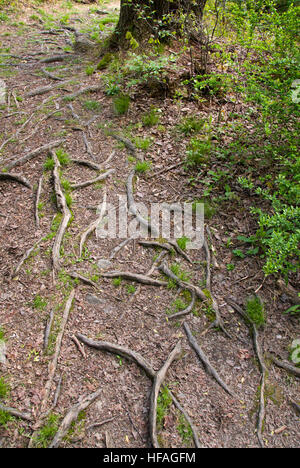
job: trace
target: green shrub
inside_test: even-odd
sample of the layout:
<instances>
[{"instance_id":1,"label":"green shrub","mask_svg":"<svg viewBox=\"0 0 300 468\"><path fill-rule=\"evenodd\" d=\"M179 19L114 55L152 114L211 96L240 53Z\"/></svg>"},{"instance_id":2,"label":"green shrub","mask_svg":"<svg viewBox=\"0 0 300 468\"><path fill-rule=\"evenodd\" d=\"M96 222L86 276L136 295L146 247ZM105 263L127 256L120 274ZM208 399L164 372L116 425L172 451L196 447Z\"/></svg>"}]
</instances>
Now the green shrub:
<instances>
[{"instance_id":1,"label":"green shrub","mask_svg":"<svg viewBox=\"0 0 300 468\"><path fill-rule=\"evenodd\" d=\"M128 95L120 94L121 95L117 95L113 100L113 106L114 110L117 115L123 115L127 113L130 105L130 98Z\"/></svg>"}]
</instances>

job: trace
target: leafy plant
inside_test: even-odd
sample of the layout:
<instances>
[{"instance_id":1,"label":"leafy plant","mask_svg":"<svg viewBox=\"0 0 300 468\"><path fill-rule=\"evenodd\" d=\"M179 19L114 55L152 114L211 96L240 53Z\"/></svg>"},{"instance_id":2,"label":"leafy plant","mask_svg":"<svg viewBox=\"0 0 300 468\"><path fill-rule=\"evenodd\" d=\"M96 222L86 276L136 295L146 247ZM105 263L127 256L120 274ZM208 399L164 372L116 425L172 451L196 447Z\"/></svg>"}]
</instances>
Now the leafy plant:
<instances>
[{"instance_id":1,"label":"leafy plant","mask_svg":"<svg viewBox=\"0 0 300 468\"><path fill-rule=\"evenodd\" d=\"M59 425L59 415L54 413L50 413L45 424L44 425L39 431L34 440L35 444L36 447L41 448L47 448L47 447L54 437L58 429Z\"/></svg>"},{"instance_id":2,"label":"leafy plant","mask_svg":"<svg viewBox=\"0 0 300 468\"><path fill-rule=\"evenodd\" d=\"M138 161L135 166L135 171L140 173L144 173L150 169L151 167L151 163L146 161Z\"/></svg>"},{"instance_id":3,"label":"leafy plant","mask_svg":"<svg viewBox=\"0 0 300 468\"><path fill-rule=\"evenodd\" d=\"M158 124L160 120L160 116L158 108L152 107L149 112L145 113L143 117L142 118L142 122L145 127L151 127Z\"/></svg>"},{"instance_id":4,"label":"leafy plant","mask_svg":"<svg viewBox=\"0 0 300 468\"><path fill-rule=\"evenodd\" d=\"M130 98L128 95L120 94L113 98L113 106L114 110L117 115L123 115L127 113L130 105Z\"/></svg>"},{"instance_id":5,"label":"leafy plant","mask_svg":"<svg viewBox=\"0 0 300 468\"><path fill-rule=\"evenodd\" d=\"M255 296L249 298L246 303L246 311L248 316L253 323L258 327L264 326L266 319L264 306L260 298L257 295L253 295Z\"/></svg>"}]
</instances>

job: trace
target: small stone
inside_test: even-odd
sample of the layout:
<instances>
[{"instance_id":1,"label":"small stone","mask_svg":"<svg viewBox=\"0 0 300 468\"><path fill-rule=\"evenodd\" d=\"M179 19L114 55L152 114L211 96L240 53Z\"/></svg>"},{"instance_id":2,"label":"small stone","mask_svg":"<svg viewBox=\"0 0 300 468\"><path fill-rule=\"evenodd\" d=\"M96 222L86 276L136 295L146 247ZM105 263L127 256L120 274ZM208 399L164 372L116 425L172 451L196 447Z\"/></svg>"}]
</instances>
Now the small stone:
<instances>
[{"instance_id":1,"label":"small stone","mask_svg":"<svg viewBox=\"0 0 300 468\"><path fill-rule=\"evenodd\" d=\"M96 305L102 304L103 306L103 300L102 300L95 296L91 294L87 294L86 297L86 301L91 304Z\"/></svg>"},{"instance_id":2,"label":"small stone","mask_svg":"<svg viewBox=\"0 0 300 468\"><path fill-rule=\"evenodd\" d=\"M97 263L97 264L100 269L106 269L111 267L112 266L112 262L110 260L104 259L99 259Z\"/></svg>"}]
</instances>

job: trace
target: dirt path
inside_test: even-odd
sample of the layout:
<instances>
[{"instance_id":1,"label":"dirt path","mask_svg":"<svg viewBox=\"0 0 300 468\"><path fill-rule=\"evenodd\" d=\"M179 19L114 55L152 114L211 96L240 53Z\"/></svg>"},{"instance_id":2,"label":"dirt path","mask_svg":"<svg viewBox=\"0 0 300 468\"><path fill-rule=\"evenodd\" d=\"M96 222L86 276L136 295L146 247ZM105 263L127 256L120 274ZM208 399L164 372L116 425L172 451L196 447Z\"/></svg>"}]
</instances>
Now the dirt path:
<instances>
[{"instance_id":1,"label":"dirt path","mask_svg":"<svg viewBox=\"0 0 300 468\"><path fill-rule=\"evenodd\" d=\"M245 259L233 273L226 266L231 260L223 240L247 224L243 212L218 213L210 222L217 263L211 261L211 292L216 301L206 304L198 298L192 313L177 320L168 319L167 311L176 312L191 300L191 294L184 294L174 281L165 286L152 286L124 279L104 277L113 271L147 275L153 279L169 282L155 263L162 248L139 245L138 241L130 241L112 257L113 250L122 239L99 239L93 230L83 239L82 235L97 219L104 200L116 206L120 196L127 197L126 183L138 160L145 158L152 163L151 172L135 173L133 193L136 202L181 202L189 198L191 188L180 166L185 142L172 138L172 129L186 111L168 98L162 102L146 96L134 102L125 116L115 116L111 99L105 94L100 72L88 74L91 58L70 49L70 31L62 28L63 10L54 5L46 11L53 24L49 30L38 19L38 13L31 10L15 22L1 23L2 60L0 75L7 85L8 99L1 109L1 164L0 193L1 251L0 322L6 338L6 361L0 364L1 374L10 387L10 393L2 403L30 415L30 420L15 418L0 429L0 447L49 446L64 416L82 398L99 392L76 412L73 423L59 442L60 447L151 447L151 416L154 374L161 369L171 352L180 342L181 348L170 365L163 381L189 416L202 447L257 447L261 445L256 433L260 402L261 372L250 331L240 315L224 299L229 297L242 306L246 295L260 287L263 278L255 258ZM265 415L262 433L262 444L267 447L296 447L299 443L298 415L291 403L299 398L299 385L296 377L279 368L266 358ZM281 312L287 306L269 278L259 289L268 313L267 327L257 336L264 353L272 352L287 361L290 340L295 334L295 323ZM182 413L171 401L165 390L158 400L157 443L165 447L194 447L195 439ZM164 258L178 275L190 272L190 284L205 288L207 252L203 249L189 252L192 264L178 252L166 253ZM119 351L98 351L73 339L77 334L123 347L143 356L153 375ZM134 163L131 148L106 133L108 128L120 135L127 136L129 127L138 138L152 137L154 143L146 150L134 148ZM200 362L186 335L184 321L231 394L222 387ZM66 26L88 25L99 14L88 5L77 5ZM136 126L152 103L161 109L161 129ZM222 322L211 328L216 311L216 303ZM154 174L173 164L178 166L158 177ZM45 349L45 330L52 319L47 345ZM100 176L98 181L83 187L77 185ZM58 54L64 56L50 62L44 61ZM82 164L78 160L92 163L96 168ZM42 429L51 427L50 436ZM8 178L8 173L22 178Z\"/></svg>"}]
</instances>

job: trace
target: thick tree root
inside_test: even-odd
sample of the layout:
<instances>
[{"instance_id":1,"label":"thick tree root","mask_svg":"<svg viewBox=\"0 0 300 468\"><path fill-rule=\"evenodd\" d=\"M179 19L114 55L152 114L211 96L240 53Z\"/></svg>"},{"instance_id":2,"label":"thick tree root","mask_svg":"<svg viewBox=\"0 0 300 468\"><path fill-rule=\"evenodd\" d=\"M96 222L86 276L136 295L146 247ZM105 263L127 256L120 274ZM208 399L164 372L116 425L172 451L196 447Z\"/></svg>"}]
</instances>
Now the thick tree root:
<instances>
[{"instance_id":1,"label":"thick tree root","mask_svg":"<svg viewBox=\"0 0 300 468\"><path fill-rule=\"evenodd\" d=\"M208 374L212 376L225 391L231 396L235 398L236 398L236 396L232 390L226 385L220 377L217 372L214 368L210 363L207 357L199 346L190 329L186 322L184 322L183 326L190 344L196 353L203 364Z\"/></svg>"},{"instance_id":2,"label":"thick tree root","mask_svg":"<svg viewBox=\"0 0 300 468\"><path fill-rule=\"evenodd\" d=\"M30 189L32 189L32 187L29 181L25 178L24 177L17 174L7 173L9 172L2 172L4 173L0 173L0 181L5 180L7 180L19 183Z\"/></svg>"},{"instance_id":3,"label":"thick tree root","mask_svg":"<svg viewBox=\"0 0 300 468\"><path fill-rule=\"evenodd\" d=\"M0 405L0 411L3 411L10 414L15 417L20 418L27 421L32 421L33 419L33 418L30 414L22 412L14 408L5 406L1 404Z\"/></svg>"},{"instance_id":4,"label":"thick tree root","mask_svg":"<svg viewBox=\"0 0 300 468\"><path fill-rule=\"evenodd\" d=\"M76 336L81 342L95 349L110 352L124 357L129 360L134 362L143 369L149 378L153 381L150 399L149 420L151 442L154 448L159 448L156 431L157 411L157 400L161 386L165 378L167 372L172 363L181 354L181 345L180 340L176 345L159 371L156 372L150 364L139 354L125 347L107 342L101 341L95 341L86 337L78 332ZM173 395L171 395L175 405L182 411L191 427L193 431L195 443L197 447L200 446L196 432L190 419Z\"/></svg>"},{"instance_id":5,"label":"thick tree root","mask_svg":"<svg viewBox=\"0 0 300 468\"><path fill-rule=\"evenodd\" d=\"M157 438L156 428L157 416L157 399L159 394L160 388L164 380L169 367L176 358L180 355L181 351L181 344L182 343L178 342L159 371L155 375L154 379L151 393L150 398L150 409L149 413L150 433L151 441L154 448L159 448L159 444Z\"/></svg>"},{"instance_id":6,"label":"thick tree root","mask_svg":"<svg viewBox=\"0 0 300 468\"><path fill-rule=\"evenodd\" d=\"M106 199L107 197L106 190L104 190L102 207L99 215L98 218L89 225L82 234L80 240L79 257L81 257L84 244L85 243L88 236L94 231L95 231L103 219L105 213L106 207Z\"/></svg>"},{"instance_id":7,"label":"thick tree root","mask_svg":"<svg viewBox=\"0 0 300 468\"><path fill-rule=\"evenodd\" d=\"M67 413L62 422L54 438L50 444L48 448L58 448L60 445L62 440L67 433L72 423L72 422L76 421L80 412L85 410L89 406L101 395L102 389L100 388L95 392L91 394L87 395L80 399L78 403L71 407L71 408Z\"/></svg>"},{"instance_id":8,"label":"thick tree root","mask_svg":"<svg viewBox=\"0 0 300 468\"><path fill-rule=\"evenodd\" d=\"M61 187L59 173L60 164L58 159L54 151L50 151L55 164L53 171L54 187L57 202L57 206L59 210L63 215L54 243L52 250L53 279L54 279L57 271L58 271L60 263L60 250L65 231L72 216L70 211L67 205L65 197Z\"/></svg>"},{"instance_id":9,"label":"thick tree root","mask_svg":"<svg viewBox=\"0 0 300 468\"><path fill-rule=\"evenodd\" d=\"M121 356L137 364L144 370L148 377L152 379L154 378L156 374L152 367L147 362L140 354L125 347L108 342L102 341L95 341L86 337L78 332L76 336L80 341L89 346L95 349L103 351L107 351Z\"/></svg>"},{"instance_id":10,"label":"thick tree root","mask_svg":"<svg viewBox=\"0 0 300 468\"><path fill-rule=\"evenodd\" d=\"M266 357L270 359L274 364L299 378L300 378L300 368L298 368L290 364L276 358L273 354L267 352Z\"/></svg>"},{"instance_id":11,"label":"thick tree root","mask_svg":"<svg viewBox=\"0 0 300 468\"><path fill-rule=\"evenodd\" d=\"M253 322L248 315L244 312L242 308L237 305L233 300L227 299L227 303L235 309L244 319L247 325L251 329L254 347L257 357L261 374L260 387L259 407L257 425L257 436L261 447L264 447L263 437L262 439L263 424L265 416L265 394L264 396L266 378L267 374L267 369L264 360L259 341L258 332L256 325Z\"/></svg>"},{"instance_id":12,"label":"thick tree root","mask_svg":"<svg viewBox=\"0 0 300 468\"><path fill-rule=\"evenodd\" d=\"M49 143L38 148L28 153L23 156L5 164L5 169L9 170L14 167L21 165L31 160L40 154L44 152L46 152L52 149L61 145L61 144L65 141L61 139Z\"/></svg>"},{"instance_id":13,"label":"thick tree root","mask_svg":"<svg viewBox=\"0 0 300 468\"><path fill-rule=\"evenodd\" d=\"M75 184L71 184L71 189L74 190L84 188L98 182L105 180L109 175L115 171L115 169L109 169L108 171L102 174L95 178L81 183Z\"/></svg>"},{"instance_id":14,"label":"thick tree root","mask_svg":"<svg viewBox=\"0 0 300 468\"><path fill-rule=\"evenodd\" d=\"M25 262L30 256L32 252L36 249L38 245L42 242L43 238L40 238L34 245L25 252L20 261L13 271L11 278L15 278L19 272L21 268Z\"/></svg>"},{"instance_id":15,"label":"thick tree root","mask_svg":"<svg viewBox=\"0 0 300 468\"><path fill-rule=\"evenodd\" d=\"M124 279L137 282L148 285L155 286L167 286L167 282L162 281L154 279L148 276L141 274L137 274L129 272L115 271L110 272L102 273L102 276L108 278L119 278L119 277Z\"/></svg>"}]
</instances>

